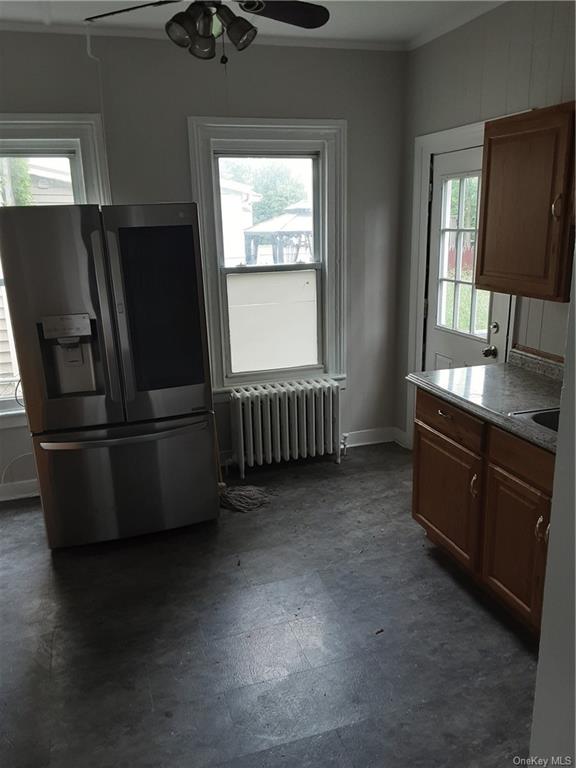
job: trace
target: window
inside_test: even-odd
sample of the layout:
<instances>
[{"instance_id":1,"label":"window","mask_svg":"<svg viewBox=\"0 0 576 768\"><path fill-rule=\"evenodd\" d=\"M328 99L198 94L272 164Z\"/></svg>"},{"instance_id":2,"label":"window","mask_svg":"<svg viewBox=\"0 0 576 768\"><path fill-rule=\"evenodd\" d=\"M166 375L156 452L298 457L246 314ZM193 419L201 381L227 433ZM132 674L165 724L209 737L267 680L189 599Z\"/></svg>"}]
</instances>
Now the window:
<instances>
[{"instance_id":1,"label":"window","mask_svg":"<svg viewBox=\"0 0 576 768\"><path fill-rule=\"evenodd\" d=\"M442 328L452 330L482 339L488 339L491 292L475 289L474 284L480 191L480 173L455 176L445 179L442 186L442 210L441 219L437 325Z\"/></svg>"},{"instance_id":2,"label":"window","mask_svg":"<svg viewBox=\"0 0 576 768\"><path fill-rule=\"evenodd\" d=\"M85 116L81 119L68 119L64 116L61 120L0 115L0 206L27 205L61 205L92 202L106 202L108 198L105 172L100 166L103 154L98 116ZM2 270L0 253L0 413L19 408L16 391L19 380L19 374Z\"/></svg>"},{"instance_id":3,"label":"window","mask_svg":"<svg viewBox=\"0 0 576 768\"><path fill-rule=\"evenodd\" d=\"M277 121L241 121L190 119L193 174L201 216L214 385L216 389L244 383L328 375L341 378L344 374L344 330L343 323L344 271L344 202L345 198L344 125L340 120L318 126L303 121L287 126Z\"/></svg>"}]
</instances>

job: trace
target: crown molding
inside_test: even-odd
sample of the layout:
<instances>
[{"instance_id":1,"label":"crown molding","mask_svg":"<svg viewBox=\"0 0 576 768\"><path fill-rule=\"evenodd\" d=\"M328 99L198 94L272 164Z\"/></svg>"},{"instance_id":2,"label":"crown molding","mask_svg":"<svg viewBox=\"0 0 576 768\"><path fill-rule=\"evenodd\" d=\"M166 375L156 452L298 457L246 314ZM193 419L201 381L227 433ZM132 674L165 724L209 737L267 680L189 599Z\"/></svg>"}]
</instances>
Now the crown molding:
<instances>
[{"instance_id":1,"label":"crown molding","mask_svg":"<svg viewBox=\"0 0 576 768\"><path fill-rule=\"evenodd\" d=\"M57 34L98 37L120 37L162 40L168 42L164 29L140 28L99 27L93 24L72 25L52 24L48 25L40 23L0 21L0 32L34 33L45 34ZM268 46L331 48L357 50L393 51L403 51L408 48L405 42L380 42L356 40L325 39L321 38L288 36L260 36L254 40L253 45Z\"/></svg>"},{"instance_id":2,"label":"crown molding","mask_svg":"<svg viewBox=\"0 0 576 768\"><path fill-rule=\"evenodd\" d=\"M476 11L472 16L466 9L467 2L453 4L462 8L456 8L449 21L430 26L423 32L410 40L400 41L377 41L333 39L315 37L259 35L252 44L262 46L305 47L352 50L365 50L397 52L414 50L468 23L503 4L504 0L494 0L491 8ZM47 24L39 22L16 22L0 20L0 32L10 32L77 35L96 37L115 37L151 39L168 41L164 31L161 27L157 29L145 27L114 27L88 23L67 25L63 24Z\"/></svg>"}]
</instances>

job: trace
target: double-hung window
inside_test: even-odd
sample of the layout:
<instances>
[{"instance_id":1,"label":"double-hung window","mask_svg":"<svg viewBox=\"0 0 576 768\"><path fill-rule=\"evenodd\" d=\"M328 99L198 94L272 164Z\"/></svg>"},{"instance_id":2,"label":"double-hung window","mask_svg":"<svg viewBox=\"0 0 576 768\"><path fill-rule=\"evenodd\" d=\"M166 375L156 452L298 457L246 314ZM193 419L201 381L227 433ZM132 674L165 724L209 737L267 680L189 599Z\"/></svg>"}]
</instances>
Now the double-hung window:
<instances>
[{"instance_id":1,"label":"double-hung window","mask_svg":"<svg viewBox=\"0 0 576 768\"><path fill-rule=\"evenodd\" d=\"M100 122L97 115L73 116L57 118L40 116L0 115L0 206L63 205L104 202L108 200L107 180L103 157L103 146ZM2 269L0 253L0 413L21 409L18 394L19 373Z\"/></svg>"},{"instance_id":2,"label":"double-hung window","mask_svg":"<svg viewBox=\"0 0 576 768\"><path fill-rule=\"evenodd\" d=\"M248 383L328 376L344 377L345 189L345 125L340 121L318 124L301 121L290 125L276 121L242 121L190 119L191 149L195 195L201 214L214 385L216 389Z\"/></svg>"}]
</instances>

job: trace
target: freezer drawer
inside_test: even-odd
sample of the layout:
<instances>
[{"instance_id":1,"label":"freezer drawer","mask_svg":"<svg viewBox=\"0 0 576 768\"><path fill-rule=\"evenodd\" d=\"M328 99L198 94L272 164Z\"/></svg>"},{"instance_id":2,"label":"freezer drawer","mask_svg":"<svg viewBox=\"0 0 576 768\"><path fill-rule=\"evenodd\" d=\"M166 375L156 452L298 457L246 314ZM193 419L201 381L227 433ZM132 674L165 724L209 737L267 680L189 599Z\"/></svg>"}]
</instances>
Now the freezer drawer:
<instances>
[{"instance_id":1,"label":"freezer drawer","mask_svg":"<svg viewBox=\"0 0 576 768\"><path fill-rule=\"evenodd\" d=\"M208 414L198 417L105 429L35 437L34 446L49 546L53 548L121 538L178 527L217 518L219 509L213 416Z\"/></svg>"}]
</instances>

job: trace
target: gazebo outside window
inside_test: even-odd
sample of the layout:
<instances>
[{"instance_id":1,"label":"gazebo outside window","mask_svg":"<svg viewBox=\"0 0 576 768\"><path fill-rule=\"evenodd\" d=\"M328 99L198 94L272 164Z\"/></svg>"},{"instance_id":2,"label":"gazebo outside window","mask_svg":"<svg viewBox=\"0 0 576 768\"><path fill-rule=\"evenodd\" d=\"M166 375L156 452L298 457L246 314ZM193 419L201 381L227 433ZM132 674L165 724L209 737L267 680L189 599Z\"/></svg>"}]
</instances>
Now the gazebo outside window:
<instances>
[{"instance_id":1,"label":"gazebo outside window","mask_svg":"<svg viewBox=\"0 0 576 768\"><path fill-rule=\"evenodd\" d=\"M313 222L312 205L309 200L301 200L285 208L283 212L267 220L260 222L244 231L245 243L245 256L247 265L257 265L260 255L264 263L268 263L271 255L273 264L309 263L314 261L313 244Z\"/></svg>"}]
</instances>

